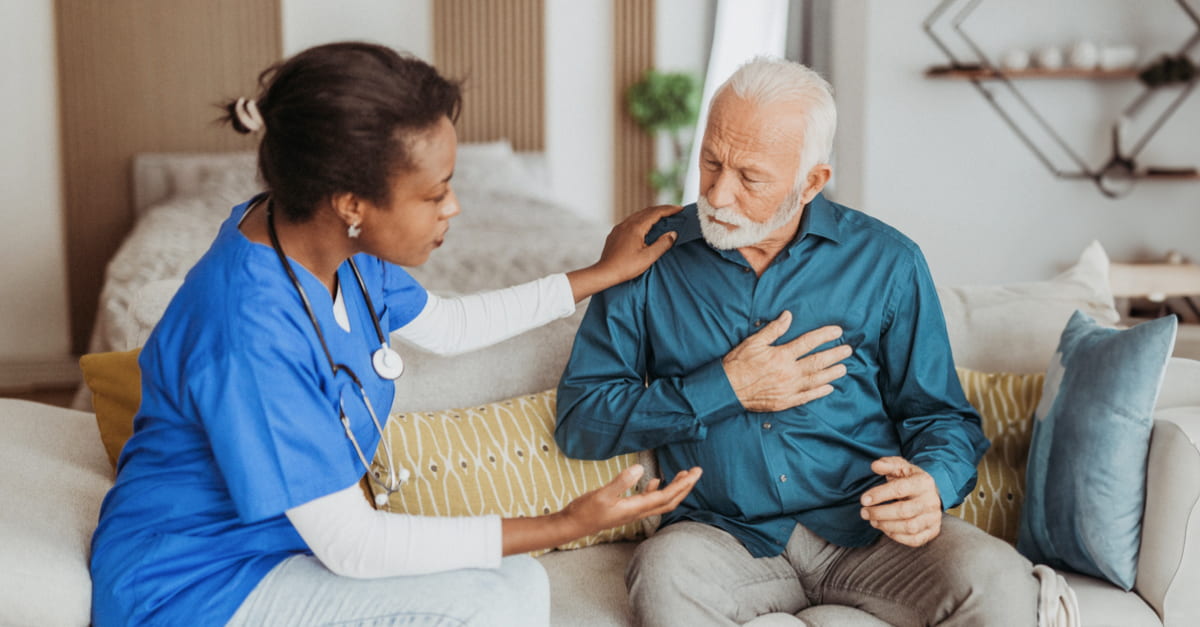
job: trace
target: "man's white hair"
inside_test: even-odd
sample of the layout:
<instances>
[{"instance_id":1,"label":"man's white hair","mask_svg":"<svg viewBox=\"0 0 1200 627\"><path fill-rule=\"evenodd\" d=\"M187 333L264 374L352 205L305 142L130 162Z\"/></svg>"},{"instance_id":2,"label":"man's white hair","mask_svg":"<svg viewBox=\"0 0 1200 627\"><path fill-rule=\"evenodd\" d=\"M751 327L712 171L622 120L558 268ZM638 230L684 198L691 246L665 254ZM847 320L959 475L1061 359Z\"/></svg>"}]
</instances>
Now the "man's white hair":
<instances>
[{"instance_id":1,"label":"man's white hair","mask_svg":"<svg viewBox=\"0 0 1200 627\"><path fill-rule=\"evenodd\" d=\"M732 89L736 95L761 106L781 102L793 102L798 105L797 112L804 118L804 132L800 155L800 163L793 189L802 190L809 172L818 164L828 164L831 155L837 120L837 114L831 85L816 72L802 64L784 59L759 56L742 65L716 91L709 105L710 115L713 104L726 89Z\"/></svg>"}]
</instances>

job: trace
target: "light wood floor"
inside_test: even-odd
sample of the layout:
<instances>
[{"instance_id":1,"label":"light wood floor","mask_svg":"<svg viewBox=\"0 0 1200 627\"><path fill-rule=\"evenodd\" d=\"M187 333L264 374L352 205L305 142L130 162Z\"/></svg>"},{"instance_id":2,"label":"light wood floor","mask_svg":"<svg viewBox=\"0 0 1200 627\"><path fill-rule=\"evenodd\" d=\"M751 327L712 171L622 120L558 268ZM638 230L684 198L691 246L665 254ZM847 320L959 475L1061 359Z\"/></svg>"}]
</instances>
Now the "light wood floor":
<instances>
[{"instance_id":1,"label":"light wood floor","mask_svg":"<svg viewBox=\"0 0 1200 627\"><path fill-rule=\"evenodd\" d=\"M69 388L51 388L27 390L23 391L0 392L0 398L15 398L48 404L63 407L70 407L73 401L77 388L71 387Z\"/></svg>"}]
</instances>

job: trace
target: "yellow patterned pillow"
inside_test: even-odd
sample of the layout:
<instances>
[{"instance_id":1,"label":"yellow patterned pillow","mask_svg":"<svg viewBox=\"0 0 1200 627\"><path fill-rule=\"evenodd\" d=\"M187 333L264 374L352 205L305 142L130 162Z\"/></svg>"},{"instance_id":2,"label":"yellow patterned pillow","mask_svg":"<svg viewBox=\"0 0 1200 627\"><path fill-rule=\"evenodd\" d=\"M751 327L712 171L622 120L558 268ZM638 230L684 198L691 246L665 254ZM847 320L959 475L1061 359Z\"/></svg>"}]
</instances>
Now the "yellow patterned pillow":
<instances>
[{"instance_id":1,"label":"yellow patterned pillow","mask_svg":"<svg viewBox=\"0 0 1200 627\"><path fill-rule=\"evenodd\" d=\"M556 390L551 390L537 394L522 396L481 406L432 412L392 413L384 435L390 442L395 464L412 472L410 477L390 499L391 511L430 516L469 516L496 514L506 517L532 517L559 511L575 498L609 483L620 471L638 462L635 452L601 461L570 460L559 449L552 436L555 424ZM607 542L644 538L641 523L635 522L558 546L561 550ZM377 448L374 467L382 467L386 447Z\"/></svg>"},{"instance_id":2,"label":"yellow patterned pillow","mask_svg":"<svg viewBox=\"0 0 1200 627\"><path fill-rule=\"evenodd\" d=\"M1041 396L1044 374L1007 374L985 373L959 368L957 372L967 399L981 414L984 433L993 443L979 464L977 485L960 506L948 511L990 534L1015 545L1021 509L1024 499L1025 471L1032 430L1032 416Z\"/></svg>"}]
</instances>

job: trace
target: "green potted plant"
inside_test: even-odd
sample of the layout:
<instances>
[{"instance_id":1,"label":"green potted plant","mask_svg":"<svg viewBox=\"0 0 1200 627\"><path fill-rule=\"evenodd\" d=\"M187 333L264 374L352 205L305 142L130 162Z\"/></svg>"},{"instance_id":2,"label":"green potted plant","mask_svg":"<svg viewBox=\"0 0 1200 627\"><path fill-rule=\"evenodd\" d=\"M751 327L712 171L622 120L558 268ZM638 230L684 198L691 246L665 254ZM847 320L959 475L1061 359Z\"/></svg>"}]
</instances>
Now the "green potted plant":
<instances>
[{"instance_id":1,"label":"green potted plant","mask_svg":"<svg viewBox=\"0 0 1200 627\"><path fill-rule=\"evenodd\" d=\"M648 175L649 184L659 193L675 203L681 202L687 165L687 156L698 115L701 97L699 81L694 75L684 72L661 72L651 69L646 71L642 79L628 88L625 94L629 113L639 126L654 137L663 132L670 140L674 159L662 168L651 171Z\"/></svg>"}]
</instances>

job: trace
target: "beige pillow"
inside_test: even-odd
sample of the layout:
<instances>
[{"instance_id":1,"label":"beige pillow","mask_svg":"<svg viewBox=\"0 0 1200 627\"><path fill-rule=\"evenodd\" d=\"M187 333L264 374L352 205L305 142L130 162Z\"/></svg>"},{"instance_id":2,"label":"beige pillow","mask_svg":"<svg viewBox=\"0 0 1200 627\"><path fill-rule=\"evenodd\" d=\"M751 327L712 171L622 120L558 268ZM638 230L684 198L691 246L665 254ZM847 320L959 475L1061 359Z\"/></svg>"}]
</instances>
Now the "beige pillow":
<instances>
[{"instance_id":1,"label":"beige pillow","mask_svg":"<svg viewBox=\"0 0 1200 627\"><path fill-rule=\"evenodd\" d=\"M1119 321L1108 279L1108 258L1099 242L1092 242L1073 267L1052 279L1045 281L992 286L972 286L938 289L956 365L978 371L1027 373L1044 372L1057 346L1062 330L1073 312L1078 308L1103 325L1112 326Z\"/></svg>"},{"instance_id":2,"label":"beige pillow","mask_svg":"<svg viewBox=\"0 0 1200 627\"><path fill-rule=\"evenodd\" d=\"M496 514L506 517L534 517L559 511L576 497L610 483L620 471L638 462L635 452L601 461L570 460L561 452L554 441L556 393L555 389L478 406L432 412L393 413L384 432L391 445L396 466L411 471L411 476L390 499L391 511L430 516L472 516ZM559 549L577 548L604 542L644 538L643 525L635 522L561 545ZM385 446L377 448L374 466L383 469Z\"/></svg>"},{"instance_id":3,"label":"beige pillow","mask_svg":"<svg viewBox=\"0 0 1200 627\"><path fill-rule=\"evenodd\" d=\"M1021 508L1024 502L1025 471L1032 431L1032 416L1041 397L1044 374L1007 374L985 373L959 368L957 372L967 399L981 415L983 429L992 445L979 464L977 484L961 505L948 511L992 535L1016 545Z\"/></svg>"}]
</instances>

